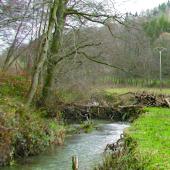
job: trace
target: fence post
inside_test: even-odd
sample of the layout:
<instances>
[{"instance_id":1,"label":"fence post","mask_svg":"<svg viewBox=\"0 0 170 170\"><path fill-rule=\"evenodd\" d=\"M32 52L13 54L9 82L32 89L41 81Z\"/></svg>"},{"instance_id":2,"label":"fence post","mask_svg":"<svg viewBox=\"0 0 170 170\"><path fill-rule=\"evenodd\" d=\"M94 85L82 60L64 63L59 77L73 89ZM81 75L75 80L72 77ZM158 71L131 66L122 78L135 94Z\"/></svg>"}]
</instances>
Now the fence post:
<instances>
[{"instance_id":1,"label":"fence post","mask_svg":"<svg viewBox=\"0 0 170 170\"><path fill-rule=\"evenodd\" d=\"M78 157L76 156L72 156L72 170L78 170Z\"/></svg>"}]
</instances>

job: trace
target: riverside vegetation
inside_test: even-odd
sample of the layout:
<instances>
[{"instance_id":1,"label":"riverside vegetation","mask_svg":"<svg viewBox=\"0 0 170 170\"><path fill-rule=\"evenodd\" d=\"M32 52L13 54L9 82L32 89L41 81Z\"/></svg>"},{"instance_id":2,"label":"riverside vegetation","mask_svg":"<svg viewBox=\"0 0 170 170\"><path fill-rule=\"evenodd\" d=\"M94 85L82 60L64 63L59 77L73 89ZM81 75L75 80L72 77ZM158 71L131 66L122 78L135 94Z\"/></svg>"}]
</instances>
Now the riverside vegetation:
<instances>
[{"instance_id":1,"label":"riverside vegetation","mask_svg":"<svg viewBox=\"0 0 170 170\"><path fill-rule=\"evenodd\" d=\"M29 156L36 155L47 149L48 146L52 144L58 145L62 145L66 134L70 135L83 132L87 133L92 131L96 126L94 122L90 120L81 122L80 126L73 126L64 122L63 117L63 113L61 113L56 105L57 109L53 110L53 108L49 107L40 107L37 105L33 105L30 107L25 106L24 97L27 92L27 87L30 83L26 78L22 76L12 75L0 73L0 136L0 166L8 165L14 164L16 159ZM68 101L61 98L64 102ZM74 96L71 100L74 101ZM77 122L80 122L78 119ZM37 95L38 98L38 92Z\"/></svg>"},{"instance_id":2,"label":"riverside vegetation","mask_svg":"<svg viewBox=\"0 0 170 170\"><path fill-rule=\"evenodd\" d=\"M41 152L48 146L52 143L62 144L64 138L65 130L64 126L58 122L57 118L48 118L45 116L47 112L43 109L37 109L36 107L28 108L24 107L23 98L27 90L26 89L29 82L25 78L17 76L13 76L5 75L0 78L0 140L0 154L1 152L0 161L0 166L13 163L14 158L26 156L35 155Z\"/></svg>"},{"instance_id":3,"label":"riverside vegetation","mask_svg":"<svg viewBox=\"0 0 170 170\"><path fill-rule=\"evenodd\" d=\"M83 132L87 133L92 131L96 126L96 125L93 121L84 119L75 116L73 121L83 122L80 126L75 127L67 124L63 118L65 113L69 117L69 112L62 113L59 109L59 104L64 102L58 102L55 106L51 107L41 107L38 105L32 105L32 107L27 107L23 101L25 94L26 96L27 88L30 82L24 77L20 76L5 74L5 76L1 73L0 84L0 138L1 136L0 145L0 152L2 153L0 159L0 165L6 165L15 163L16 158L28 156L36 155L43 151L51 144L62 145L66 134L70 134ZM102 113L103 114L102 119L109 119L115 114L111 104L115 102L116 103L115 108L117 105L116 100L118 100L118 103L122 103L118 97L114 95L111 96L104 93L106 92L98 92L93 98L98 101L102 105L107 105L102 107L99 116L99 113L92 109L92 113L95 118L99 118ZM135 109L125 110L128 108L123 108L122 114L118 114L122 112L117 112L118 120L130 120L131 117L135 116ZM82 114L86 113L86 104L85 106L85 110L81 110L80 106L76 104L76 110L73 110L74 113L82 111ZM37 98L39 95L37 91ZM104 114L105 111L108 114ZM64 106L64 108L68 105Z\"/></svg>"},{"instance_id":4,"label":"riverside vegetation","mask_svg":"<svg viewBox=\"0 0 170 170\"><path fill-rule=\"evenodd\" d=\"M134 123L132 123L131 127L125 130L124 135L125 133L125 144L123 152L119 155L109 154L105 159L102 166L101 164L97 169L102 170L114 169L115 170L166 170L170 169L170 148L169 150L170 144L170 109L166 108L161 108L151 107L145 109L145 113L140 116Z\"/></svg>"},{"instance_id":5,"label":"riverside vegetation","mask_svg":"<svg viewBox=\"0 0 170 170\"><path fill-rule=\"evenodd\" d=\"M83 131L86 132L90 132L95 125L92 121L86 121L78 127L66 126L65 125L62 120L62 114L58 111L54 117L48 116L49 109L35 106L28 108L24 106L23 99L26 92L26 88L29 83L24 77L18 76L6 75L5 77L0 79L0 124L1 122L0 131L1 136L0 149L1 153L3 153L0 158L1 165L11 164L15 163L15 159L20 157L34 155L38 154L47 148L51 144L62 145L66 133L71 134ZM124 152L120 155L115 157L112 155L107 156L99 169L104 170L109 168L126 170L135 169L146 169L150 170L159 169L169 169L170 165L169 163L170 157L169 147L170 125L169 123L170 119L170 110L167 108L146 108L144 113L125 131L125 142L126 146ZM96 93L95 98L102 102L107 101L107 103L115 102L115 106L123 103L128 104L135 101L130 98L118 100L118 96L123 94L121 90L110 90L112 89ZM122 115L123 117L127 115Z\"/></svg>"},{"instance_id":6,"label":"riverside vegetation","mask_svg":"<svg viewBox=\"0 0 170 170\"><path fill-rule=\"evenodd\" d=\"M140 13L133 14L129 11L123 16L119 10L115 9L117 3L113 0L108 3L104 0L88 0L84 1L80 0L50 0L46 1L42 0L17 0L13 1L5 0L1 0L0 3L0 48L0 145L0 166L14 164L17 158L27 156L38 154L44 150L51 144L55 144L62 145L66 134L85 132L89 132L95 127L94 123L88 120L95 118L133 122L131 127L125 133L125 142L124 151L119 155L111 154L98 169L143 170L165 170L170 169L169 164L169 110L164 108L144 108L146 112L142 115L143 111L142 107L146 105L149 106L170 106L170 100L164 97L164 95L170 94L170 66L170 62L169 58L170 54L170 1L161 4L157 7ZM136 103L135 93L144 91L148 94L149 92L154 93L152 96L143 94ZM67 124L69 121L80 122L82 125L73 127ZM146 99L142 106L139 100ZM127 7L126 3L122 2L123 7ZM158 88L164 88L160 92Z\"/></svg>"}]
</instances>

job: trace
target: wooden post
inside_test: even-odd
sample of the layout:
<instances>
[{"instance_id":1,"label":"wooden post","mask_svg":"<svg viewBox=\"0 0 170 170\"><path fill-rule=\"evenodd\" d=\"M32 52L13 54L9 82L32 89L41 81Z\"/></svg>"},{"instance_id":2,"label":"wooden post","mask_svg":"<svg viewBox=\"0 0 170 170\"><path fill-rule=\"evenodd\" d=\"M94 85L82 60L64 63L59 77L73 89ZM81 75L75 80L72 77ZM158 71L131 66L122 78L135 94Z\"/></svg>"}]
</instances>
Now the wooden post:
<instances>
[{"instance_id":1,"label":"wooden post","mask_svg":"<svg viewBox=\"0 0 170 170\"><path fill-rule=\"evenodd\" d=\"M78 170L78 157L76 156L72 156L72 170Z\"/></svg>"}]
</instances>

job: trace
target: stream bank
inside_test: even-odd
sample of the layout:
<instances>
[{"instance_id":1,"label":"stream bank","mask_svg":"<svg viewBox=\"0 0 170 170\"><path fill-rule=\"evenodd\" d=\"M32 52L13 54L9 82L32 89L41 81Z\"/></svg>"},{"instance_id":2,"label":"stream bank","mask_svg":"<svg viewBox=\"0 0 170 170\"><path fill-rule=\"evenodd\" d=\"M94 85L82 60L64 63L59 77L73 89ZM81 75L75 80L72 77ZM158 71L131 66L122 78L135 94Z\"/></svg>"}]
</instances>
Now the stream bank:
<instances>
[{"instance_id":1,"label":"stream bank","mask_svg":"<svg viewBox=\"0 0 170 170\"><path fill-rule=\"evenodd\" d=\"M34 107L27 109L25 109L23 102L23 96L25 95L28 84L27 80L23 78L19 77L7 77L6 79L0 80L0 137L0 165L14 164L16 159L22 157L26 157L40 154L50 146L54 144L59 145L63 144L66 132L66 128L65 126L69 121L73 121L81 122L88 119L92 119L96 118L117 121L133 121L140 116L141 113L143 113L140 103L136 104L136 100L134 94L127 94L119 96L116 95L108 96L104 94L95 96L86 103L82 104L82 103L77 104L73 103L68 104L64 103L59 104L54 102L54 108L50 107L45 109Z\"/></svg>"},{"instance_id":2,"label":"stream bank","mask_svg":"<svg viewBox=\"0 0 170 170\"><path fill-rule=\"evenodd\" d=\"M110 121L97 121L97 129L92 131L91 133L83 133L77 134L67 137L66 136L65 142L63 146L54 146L46 150L45 152L38 156L35 156L22 159L16 164L12 166L2 168L2 170L34 170L38 169L45 170L71 170L71 157L74 155L78 156L79 160L79 169L84 170L90 170L94 168L97 164L102 162L103 154L104 149L107 144L111 142L115 142L118 139L125 128L129 127L129 125L124 123L113 123Z\"/></svg>"},{"instance_id":3,"label":"stream bank","mask_svg":"<svg viewBox=\"0 0 170 170\"><path fill-rule=\"evenodd\" d=\"M53 103L53 107L49 106L48 108L41 108L34 105L28 109L24 105L24 97L27 92L27 88L30 82L24 77L10 75L6 75L5 77L0 79L0 166L15 164L15 160L22 157L27 157L37 155L41 153L46 150L49 146L56 145L61 145L63 144L66 132L66 124L71 116L72 120L81 122L87 118L80 119L73 113L77 113L82 110L82 114L89 114L89 109L91 114L90 118L97 118L110 120L114 112L115 108L112 104L116 102L112 99L116 97L109 98L111 105L110 104L106 106L105 98L101 99L99 96L98 101L104 101L96 108L92 105L90 108L85 106L85 108L79 107L80 105L60 103L64 106L61 108L59 103Z\"/></svg>"},{"instance_id":4,"label":"stream bank","mask_svg":"<svg viewBox=\"0 0 170 170\"><path fill-rule=\"evenodd\" d=\"M99 166L96 170L106 170L110 169L117 170L131 170L129 169L136 170L166 170L170 169L170 138L169 140L170 134L170 109L166 108L161 108L151 107L145 109L145 113L138 118L137 120L132 123L130 127L124 131L124 144L122 148L121 152L113 151L105 157L103 164Z\"/></svg>"}]
</instances>

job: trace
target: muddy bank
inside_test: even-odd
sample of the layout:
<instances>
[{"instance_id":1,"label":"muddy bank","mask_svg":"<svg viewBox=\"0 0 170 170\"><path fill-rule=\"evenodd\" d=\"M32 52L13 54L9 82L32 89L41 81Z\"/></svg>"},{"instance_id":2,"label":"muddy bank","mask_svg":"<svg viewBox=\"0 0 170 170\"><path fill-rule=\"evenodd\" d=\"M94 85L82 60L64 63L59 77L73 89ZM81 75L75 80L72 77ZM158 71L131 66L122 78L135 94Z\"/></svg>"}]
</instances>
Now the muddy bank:
<instances>
[{"instance_id":1,"label":"muddy bank","mask_svg":"<svg viewBox=\"0 0 170 170\"><path fill-rule=\"evenodd\" d=\"M83 121L81 120L96 119L101 119L119 121L127 121L131 122L139 116L142 112L142 110L143 106L139 105L117 106L119 107L107 106L97 106L79 105L66 105L64 109L62 110L64 119L68 121L78 120Z\"/></svg>"},{"instance_id":2,"label":"muddy bank","mask_svg":"<svg viewBox=\"0 0 170 170\"><path fill-rule=\"evenodd\" d=\"M73 104L65 104L61 107L61 111L63 114L63 118L68 121L76 120L83 121L81 120L96 119L109 119L117 121L127 121L131 122L136 119L137 119L140 114L142 113L143 107L150 106L166 107L170 107L170 98L169 96L161 95L149 94L145 92L141 92L143 93L128 93L120 95L117 95L113 94L113 95L108 97L104 96L96 97L96 98L89 101L87 103L79 104L71 103Z\"/></svg>"}]
</instances>

